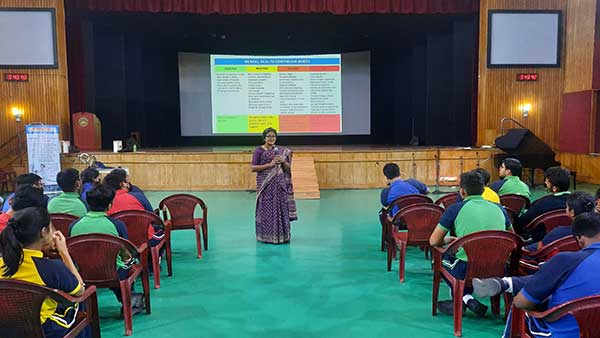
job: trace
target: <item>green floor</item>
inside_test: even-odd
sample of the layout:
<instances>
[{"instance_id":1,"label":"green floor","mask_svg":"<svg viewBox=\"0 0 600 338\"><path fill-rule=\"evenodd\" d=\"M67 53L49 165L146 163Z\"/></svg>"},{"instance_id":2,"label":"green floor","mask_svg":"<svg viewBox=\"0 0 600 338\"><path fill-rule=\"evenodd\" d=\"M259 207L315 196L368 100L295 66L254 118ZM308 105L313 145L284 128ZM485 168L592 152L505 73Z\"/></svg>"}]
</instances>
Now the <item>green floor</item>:
<instances>
[{"instance_id":1,"label":"green floor","mask_svg":"<svg viewBox=\"0 0 600 338\"><path fill-rule=\"evenodd\" d=\"M169 279L163 271L160 290L151 290L152 315L138 314L133 319L134 337L296 337L300 338L319 337L451 337L453 332L452 318L444 315L431 316L431 266L418 249L409 248L406 269L406 282L400 285L396 261L391 272L386 272L386 254L379 251L380 227L377 217L379 190L345 190L341 191L322 191L321 200L297 202L300 221L293 223L291 244L275 246L256 243L254 236L254 214L255 194L246 192L195 192L209 205L209 248L202 259L195 258L195 243L192 231L179 231L172 233L174 275ZM101 290L99 300L102 337L121 337L124 332L123 322L119 317L119 305L110 291ZM504 322L488 313L486 319L476 319L470 312L464 319L464 337L500 337ZM148 192L148 196L154 206L171 192ZM449 297L444 286L440 293L441 299ZM583 190L591 191L594 187L582 185Z\"/></svg>"}]
</instances>

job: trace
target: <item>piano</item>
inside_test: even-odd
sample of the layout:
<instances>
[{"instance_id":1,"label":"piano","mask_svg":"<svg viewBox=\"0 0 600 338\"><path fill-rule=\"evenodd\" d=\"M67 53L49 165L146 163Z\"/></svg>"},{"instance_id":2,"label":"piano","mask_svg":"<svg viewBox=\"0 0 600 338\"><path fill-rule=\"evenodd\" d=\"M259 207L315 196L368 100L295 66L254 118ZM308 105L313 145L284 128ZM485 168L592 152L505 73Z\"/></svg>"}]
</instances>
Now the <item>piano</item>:
<instances>
[{"instance_id":1,"label":"piano","mask_svg":"<svg viewBox=\"0 0 600 338\"><path fill-rule=\"evenodd\" d=\"M519 159L523 165L523 169L530 169L529 180L529 185L534 187L534 177L535 169L541 169L545 171L549 167L562 165L561 163L555 160L555 154L550 147L546 144L528 129L522 128L509 129L506 134L497 138L495 142L496 147L504 151L504 154L497 154L493 155L495 167L499 167L504 159L510 157Z\"/></svg>"}]
</instances>

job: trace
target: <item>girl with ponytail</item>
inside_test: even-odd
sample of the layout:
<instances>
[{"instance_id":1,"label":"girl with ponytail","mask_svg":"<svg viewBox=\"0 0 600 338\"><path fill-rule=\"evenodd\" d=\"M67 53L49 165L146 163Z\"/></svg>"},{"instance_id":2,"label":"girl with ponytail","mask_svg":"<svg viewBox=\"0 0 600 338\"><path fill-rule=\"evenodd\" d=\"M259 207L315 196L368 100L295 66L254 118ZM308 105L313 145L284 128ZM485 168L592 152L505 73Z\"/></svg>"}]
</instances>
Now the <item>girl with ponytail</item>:
<instances>
[{"instance_id":1,"label":"girl with ponytail","mask_svg":"<svg viewBox=\"0 0 600 338\"><path fill-rule=\"evenodd\" d=\"M21 280L64 291L72 295L80 295L83 291L83 282L68 252L65 237L51 225L49 213L45 208L37 207L29 207L16 212L9 221L7 227L0 235L0 279L12 279ZM46 299L42 304L40 316L44 331L47 338L62 337L74 322L78 308L78 303L68 307L59 306L53 299ZM43 251L55 250L59 253L61 260L44 258Z\"/></svg>"}]
</instances>

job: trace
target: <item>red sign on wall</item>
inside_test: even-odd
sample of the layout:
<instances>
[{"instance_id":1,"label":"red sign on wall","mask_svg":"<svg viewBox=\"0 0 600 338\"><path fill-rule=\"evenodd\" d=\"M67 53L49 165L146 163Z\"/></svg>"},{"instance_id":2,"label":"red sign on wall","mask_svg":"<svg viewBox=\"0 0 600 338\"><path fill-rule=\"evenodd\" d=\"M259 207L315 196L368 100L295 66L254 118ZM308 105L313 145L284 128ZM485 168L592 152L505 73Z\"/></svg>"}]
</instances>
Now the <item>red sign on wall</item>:
<instances>
[{"instance_id":1,"label":"red sign on wall","mask_svg":"<svg viewBox=\"0 0 600 338\"><path fill-rule=\"evenodd\" d=\"M29 78L28 79L28 74L16 73L7 73L4 75L4 79L5 81L14 82L27 82Z\"/></svg>"},{"instance_id":2,"label":"red sign on wall","mask_svg":"<svg viewBox=\"0 0 600 338\"><path fill-rule=\"evenodd\" d=\"M536 73L520 73L518 74L517 75L517 81L537 81L538 77L538 74Z\"/></svg>"}]
</instances>

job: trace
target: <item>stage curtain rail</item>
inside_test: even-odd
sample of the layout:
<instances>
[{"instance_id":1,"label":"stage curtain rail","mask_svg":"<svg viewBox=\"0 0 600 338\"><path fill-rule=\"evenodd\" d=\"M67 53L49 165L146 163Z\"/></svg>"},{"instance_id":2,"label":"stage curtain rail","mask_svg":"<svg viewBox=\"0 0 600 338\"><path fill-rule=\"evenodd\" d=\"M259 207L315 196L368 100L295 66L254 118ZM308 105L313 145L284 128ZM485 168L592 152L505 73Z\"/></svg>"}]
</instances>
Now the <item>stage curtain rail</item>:
<instances>
[{"instance_id":1,"label":"stage curtain rail","mask_svg":"<svg viewBox=\"0 0 600 338\"><path fill-rule=\"evenodd\" d=\"M67 11L139 12L168 13L219 14L229 15L242 14L297 13L329 13L337 15L364 14L444 14L475 13L479 11L479 0L65 0Z\"/></svg>"}]
</instances>

